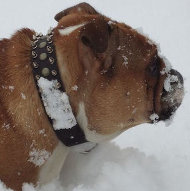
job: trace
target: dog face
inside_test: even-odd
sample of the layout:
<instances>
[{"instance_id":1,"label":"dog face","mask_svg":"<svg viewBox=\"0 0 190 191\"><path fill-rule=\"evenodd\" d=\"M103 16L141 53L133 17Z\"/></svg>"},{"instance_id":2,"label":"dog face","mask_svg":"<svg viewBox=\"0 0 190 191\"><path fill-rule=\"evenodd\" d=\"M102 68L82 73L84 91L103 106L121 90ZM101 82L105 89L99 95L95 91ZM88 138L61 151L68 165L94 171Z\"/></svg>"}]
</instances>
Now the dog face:
<instances>
[{"instance_id":1,"label":"dog face","mask_svg":"<svg viewBox=\"0 0 190 191\"><path fill-rule=\"evenodd\" d=\"M112 135L120 133L129 128L144 123L152 123L151 116L154 112L159 116L159 120L163 120L168 119L181 103L183 95L183 77L176 71L171 69L169 73L165 72L167 67L164 61L158 54L156 45L152 43L149 39L125 24L114 21L100 14L89 5L85 3L83 3L70 8L56 15L55 19L58 21L58 25L54 30L54 39L56 47L58 63L63 82L70 97L71 104L81 126L87 128L83 131L91 131L101 135ZM170 83L167 86L171 91L165 91L167 78ZM171 78L177 78L172 81Z\"/></svg>"}]
</instances>

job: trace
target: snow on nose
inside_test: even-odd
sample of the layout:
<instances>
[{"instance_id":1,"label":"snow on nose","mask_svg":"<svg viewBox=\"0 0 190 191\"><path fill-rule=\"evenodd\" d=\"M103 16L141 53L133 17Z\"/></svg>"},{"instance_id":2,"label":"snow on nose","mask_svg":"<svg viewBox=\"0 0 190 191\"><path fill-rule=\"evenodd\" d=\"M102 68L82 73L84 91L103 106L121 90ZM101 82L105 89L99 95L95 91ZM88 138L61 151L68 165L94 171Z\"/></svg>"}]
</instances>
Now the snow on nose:
<instances>
[{"instance_id":1,"label":"snow on nose","mask_svg":"<svg viewBox=\"0 0 190 191\"><path fill-rule=\"evenodd\" d=\"M169 119L172 114L176 111L179 106L180 106L184 96L183 78L181 74L175 70L172 69L168 74L166 79L165 79L163 92L161 98L161 107L162 109L160 119L162 120Z\"/></svg>"}]
</instances>

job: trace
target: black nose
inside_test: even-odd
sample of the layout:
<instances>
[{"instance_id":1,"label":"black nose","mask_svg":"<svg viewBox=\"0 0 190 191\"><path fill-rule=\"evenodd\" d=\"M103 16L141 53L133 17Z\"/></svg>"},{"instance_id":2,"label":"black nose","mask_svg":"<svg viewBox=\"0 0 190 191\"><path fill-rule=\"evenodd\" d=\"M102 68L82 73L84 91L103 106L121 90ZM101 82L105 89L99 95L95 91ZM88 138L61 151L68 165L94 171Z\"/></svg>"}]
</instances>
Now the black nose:
<instances>
[{"instance_id":1,"label":"black nose","mask_svg":"<svg viewBox=\"0 0 190 191\"><path fill-rule=\"evenodd\" d=\"M170 118L178 108L180 106L183 99L184 94L184 90L183 83L184 83L182 75L177 71L172 69L165 80L164 85L164 87L161 98L161 109L160 120L165 120Z\"/></svg>"}]
</instances>

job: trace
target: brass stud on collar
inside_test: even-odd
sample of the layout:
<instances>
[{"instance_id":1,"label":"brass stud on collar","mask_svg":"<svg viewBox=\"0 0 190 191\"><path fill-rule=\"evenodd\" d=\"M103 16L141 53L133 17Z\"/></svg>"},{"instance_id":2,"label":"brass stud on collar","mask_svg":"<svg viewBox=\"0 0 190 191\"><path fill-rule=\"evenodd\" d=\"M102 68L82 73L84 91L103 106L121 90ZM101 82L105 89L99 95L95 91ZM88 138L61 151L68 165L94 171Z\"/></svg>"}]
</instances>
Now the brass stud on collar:
<instances>
[{"instance_id":1,"label":"brass stud on collar","mask_svg":"<svg viewBox=\"0 0 190 191\"><path fill-rule=\"evenodd\" d=\"M54 64L55 61L53 57L49 57L49 60L50 64Z\"/></svg>"},{"instance_id":2,"label":"brass stud on collar","mask_svg":"<svg viewBox=\"0 0 190 191\"><path fill-rule=\"evenodd\" d=\"M48 44L45 42L46 41L42 42L39 44L39 48L43 48Z\"/></svg>"},{"instance_id":3,"label":"brass stud on collar","mask_svg":"<svg viewBox=\"0 0 190 191\"><path fill-rule=\"evenodd\" d=\"M39 80L41 78L39 77L41 76L37 75L35 76L36 80Z\"/></svg>"},{"instance_id":4,"label":"brass stud on collar","mask_svg":"<svg viewBox=\"0 0 190 191\"><path fill-rule=\"evenodd\" d=\"M40 66L35 62L33 62L33 66L34 68L38 68Z\"/></svg>"},{"instance_id":5,"label":"brass stud on collar","mask_svg":"<svg viewBox=\"0 0 190 191\"><path fill-rule=\"evenodd\" d=\"M40 56L40 60L42 61L46 59L47 58L47 54L45 53L41 53Z\"/></svg>"},{"instance_id":6,"label":"brass stud on collar","mask_svg":"<svg viewBox=\"0 0 190 191\"><path fill-rule=\"evenodd\" d=\"M47 46L47 49L48 53L52 53L53 51L53 49L49 46Z\"/></svg>"},{"instance_id":7,"label":"brass stud on collar","mask_svg":"<svg viewBox=\"0 0 190 191\"><path fill-rule=\"evenodd\" d=\"M43 68L42 71L42 75L46 77L50 74L50 72L49 68Z\"/></svg>"},{"instance_id":8,"label":"brass stud on collar","mask_svg":"<svg viewBox=\"0 0 190 191\"><path fill-rule=\"evenodd\" d=\"M52 70L51 72L53 76L56 76L57 75L57 71L56 70Z\"/></svg>"},{"instance_id":9,"label":"brass stud on collar","mask_svg":"<svg viewBox=\"0 0 190 191\"><path fill-rule=\"evenodd\" d=\"M37 53L34 51L32 51L32 57L35 58L37 57Z\"/></svg>"}]
</instances>

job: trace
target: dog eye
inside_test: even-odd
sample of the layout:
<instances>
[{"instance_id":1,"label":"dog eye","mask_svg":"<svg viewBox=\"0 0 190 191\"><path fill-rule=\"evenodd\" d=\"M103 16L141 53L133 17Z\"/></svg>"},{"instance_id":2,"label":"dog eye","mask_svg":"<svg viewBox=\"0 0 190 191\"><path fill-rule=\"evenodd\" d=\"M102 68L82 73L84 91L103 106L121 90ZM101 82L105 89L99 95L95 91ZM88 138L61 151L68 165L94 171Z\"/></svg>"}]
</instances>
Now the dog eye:
<instances>
[{"instance_id":1,"label":"dog eye","mask_svg":"<svg viewBox=\"0 0 190 191\"><path fill-rule=\"evenodd\" d=\"M91 46L91 42L90 42L89 38L85 37L87 36L83 36L82 35L81 40L85 46L91 47L89 46Z\"/></svg>"},{"instance_id":2,"label":"dog eye","mask_svg":"<svg viewBox=\"0 0 190 191\"><path fill-rule=\"evenodd\" d=\"M148 72L149 72L151 76L157 76L159 72L159 59L156 55L153 60L151 62L148 67Z\"/></svg>"}]
</instances>

